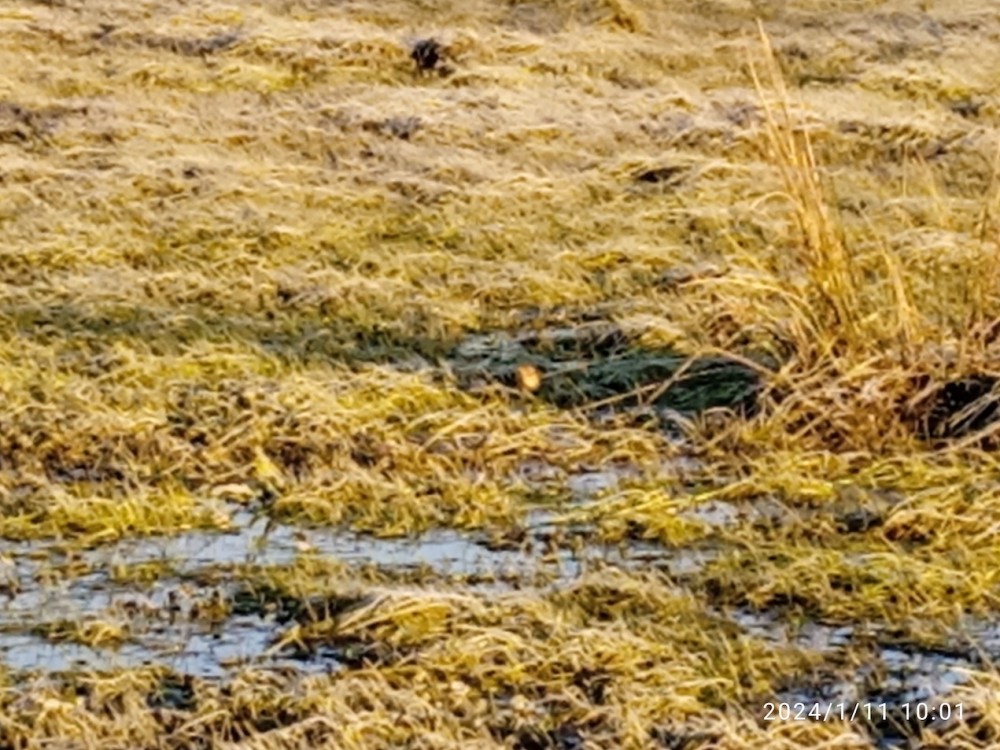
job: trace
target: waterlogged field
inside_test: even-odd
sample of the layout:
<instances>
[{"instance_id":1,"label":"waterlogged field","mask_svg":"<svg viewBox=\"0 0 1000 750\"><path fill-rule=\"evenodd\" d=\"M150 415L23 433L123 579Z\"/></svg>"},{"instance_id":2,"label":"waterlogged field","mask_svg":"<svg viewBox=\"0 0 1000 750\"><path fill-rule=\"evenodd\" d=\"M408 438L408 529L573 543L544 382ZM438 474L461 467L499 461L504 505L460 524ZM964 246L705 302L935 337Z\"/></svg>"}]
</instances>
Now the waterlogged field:
<instances>
[{"instance_id":1,"label":"waterlogged field","mask_svg":"<svg viewBox=\"0 0 1000 750\"><path fill-rule=\"evenodd\" d=\"M0 748L610 748L997 747L1000 738L1000 462L1000 411L994 402L1000 351L1000 7L990 0L478 0L236 1L8 0L0 19Z\"/></svg>"}]
</instances>

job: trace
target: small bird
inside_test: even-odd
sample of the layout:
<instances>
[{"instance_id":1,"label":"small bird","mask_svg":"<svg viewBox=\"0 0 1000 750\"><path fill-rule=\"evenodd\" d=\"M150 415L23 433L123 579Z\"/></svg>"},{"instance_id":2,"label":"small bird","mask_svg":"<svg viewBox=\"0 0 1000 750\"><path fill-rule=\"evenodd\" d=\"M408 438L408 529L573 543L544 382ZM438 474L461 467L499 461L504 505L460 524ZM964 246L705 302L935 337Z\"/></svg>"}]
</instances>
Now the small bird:
<instances>
[{"instance_id":1,"label":"small bird","mask_svg":"<svg viewBox=\"0 0 1000 750\"><path fill-rule=\"evenodd\" d=\"M520 364L516 371L516 378L518 387L522 390L531 393L536 392L541 386L542 375L538 368L531 364Z\"/></svg>"},{"instance_id":2,"label":"small bird","mask_svg":"<svg viewBox=\"0 0 1000 750\"><path fill-rule=\"evenodd\" d=\"M442 47L434 38L417 41L411 51L410 57L416 64L419 71L429 71L433 70L441 59L443 51Z\"/></svg>"}]
</instances>

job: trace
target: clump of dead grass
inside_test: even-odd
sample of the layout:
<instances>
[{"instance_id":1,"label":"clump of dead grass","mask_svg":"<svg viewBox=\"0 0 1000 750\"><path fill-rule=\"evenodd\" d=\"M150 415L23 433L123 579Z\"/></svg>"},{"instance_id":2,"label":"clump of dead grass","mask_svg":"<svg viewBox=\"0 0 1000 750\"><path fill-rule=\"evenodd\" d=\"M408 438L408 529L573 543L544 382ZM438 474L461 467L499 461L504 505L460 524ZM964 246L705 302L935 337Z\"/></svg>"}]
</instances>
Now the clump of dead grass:
<instances>
[{"instance_id":1,"label":"clump of dead grass","mask_svg":"<svg viewBox=\"0 0 1000 750\"><path fill-rule=\"evenodd\" d=\"M774 197L789 204L796 238L785 246L793 253L793 263L783 265L780 277L751 282L758 293L779 294L788 319L766 323L766 328L787 341L789 360L771 376L765 400L770 402L762 429L733 427L747 443L880 452L899 449L914 450L921 440L918 406L947 381L990 368L993 324L1000 312L996 291L1000 277L1000 260L994 239L983 234L998 198L996 158L988 191L981 197L974 235L982 261L976 264L975 281L967 277L968 265L958 264L945 272L968 281L944 317L934 299L925 304L915 291L924 287L919 268L907 268L901 254L871 225L861 235L847 230L836 207L829 177L818 161L811 131L817 128L792 100L770 41L760 27L766 83L752 62L749 68L764 112L767 157L780 174L783 190ZM997 430L989 426L963 443L972 446Z\"/></svg>"}]
</instances>

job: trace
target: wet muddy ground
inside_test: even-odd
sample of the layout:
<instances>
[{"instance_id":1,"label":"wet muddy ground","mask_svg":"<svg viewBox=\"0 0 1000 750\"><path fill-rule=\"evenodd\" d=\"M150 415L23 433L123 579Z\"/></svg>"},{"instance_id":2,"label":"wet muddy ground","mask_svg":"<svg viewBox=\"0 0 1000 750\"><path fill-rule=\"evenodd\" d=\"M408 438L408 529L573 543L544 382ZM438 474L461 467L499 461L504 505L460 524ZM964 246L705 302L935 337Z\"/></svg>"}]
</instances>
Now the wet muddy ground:
<instances>
[{"instance_id":1,"label":"wet muddy ground","mask_svg":"<svg viewBox=\"0 0 1000 750\"><path fill-rule=\"evenodd\" d=\"M269 648L283 630L274 618L256 614L212 616L212 606L229 611L245 586L235 572L250 567L287 566L302 556L338 561L357 568L374 567L387 573L443 582L486 594L528 587L558 587L596 566L607 565L638 569L660 565L690 570L698 567L706 553L666 550L654 544L594 545L592 527L557 523L559 514L540 510L529 515L517 542L453 530L434 530L417 539L383 539L325 528L298 528L268 521L267 517L234 506L231 532L194 531L173 536L129 540L80 551L61 543L0 543L0 573L6 602L0 613L0 653L7 664L16 669L64 670L78 665L98 669L162 662L192 675L221 677L246 664L280 664L283 660ZM78 643L61 624L115 622L124 632L95 647ZM616 474L604 472L575 476L568 485L578 500L614 484ZM335 661L311 665L300 660L293 663L305 669L335 669ZM587 539L586 545L572 544L572 538ZM144 567L154 580L142 581Z\"/></svg>"},{"instance_id":2,"label":"wet muddy ground","mask_svg":"<svg viewBox=\"0 0 1000 750\"><path fill-rule=\"evenodd\" d=\"M346 567L383 583L347 593L335 604L337 618L379 607L379 591L423 589L489 598L572 589L575 582L616 570L651 574L697 594L711 576L712 564L727 553L726 533L743 524L810 524L820 517L816 511L789 507L774 499L750 503L709 500L680 515L708 532L699 542L678 547L640 538L618 543L602 542L597 525L584 520L588 506L614 495L620 484L638 473L627 468L571 475L566 483L570 501L558 509L538 509L528 514L518 534L436 530L415 538L377 538L344 530L286 525L234 503L229 531L191 531L170 536L129 539L82 550L65 541L0 542L0 577L4 600L0 613L0 660L9 668L35 678L82 669L100 671L158 665L181 677L228 681L247 669L277 670L285 675L331 673L372 655L353 646L300 648L285 638L295 624L314 619L308 599L293 601L255 583L255 574L307 561ZM772 698L793 705L870 703L878 707L872 725L883 747L905 746L922 723L902 713L906 704L945 702L952 689L967 682L969 670L983 670L1000 658L1000 625L989 619L965 616L951 634L931 645L921 645L878 623L827 622L782 608L714 603L708 597L705 610L712 627L729 638L754 640L775 648L800 653L814 666ZM845 531L868 528L900 498L842 503L829 517ZM537 466L528 466L525 474L545 473Z\"/></svg>"}]
</instances>

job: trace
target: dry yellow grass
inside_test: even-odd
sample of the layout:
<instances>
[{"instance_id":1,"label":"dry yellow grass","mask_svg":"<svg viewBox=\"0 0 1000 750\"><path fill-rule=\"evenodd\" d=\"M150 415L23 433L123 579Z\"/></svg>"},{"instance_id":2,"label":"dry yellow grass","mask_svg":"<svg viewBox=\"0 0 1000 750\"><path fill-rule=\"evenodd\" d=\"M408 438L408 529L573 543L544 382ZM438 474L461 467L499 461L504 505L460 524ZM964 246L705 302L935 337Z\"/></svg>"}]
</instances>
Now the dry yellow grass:
<instances>
[{"instance_id":1,"label":"dry yellow grass","mask_svg":"<svg viewBox=\"0 0 1000 750\"><path fill-rule=\"evenodd\" d=\"M856 642L836 656L747 633L729 616L734 609L766 613L781 627L870 626L918 649L951 643L970 618L997 618L997 421L942 445L926 440L914 423L938 384L966 376L996 377L1000 270L1000 14L990 0L712 0L539 0L419 2L12 0L0 10L0 564L9 541L55 538L77 549L127 538L229 527L240 503L285 522L339 526L391 537L438 527L515 530L533 507L566 499L566 478L583 470L632 468L635 474L561 517L591 524L603 541L712 553L697 573L589 571L569 586L485 594L432 575L420 584L303 555L294 566L220 571L273 606L302 605L273 648L338 649L348 667L309 677L260 668L217 682L151 668L28 678L0 667L0 747L609 748L870 746L887 729L846 722L762 722L762 704L783 692L851 679L872 652ZM560 410L536 396L546 374L524 362L513 385L463 391L449 363L454 348L473 334L573 326L594 317L637 333L633 346L774 360L753 415L672 415L684 441L593 409ZM955 692L969 720L928 731L964 748L997 744L996 673L985 667ZM46 638L98 645L129 641L128 619L115 611L45 627ZM441 61L418 71L411 45L431 36L441 43ZM157 567L108 570L113 581L156 579ZM313 602L342 603L348 592L362 599L352 610L312 610ZM0 594L17 596L17 572L0 579ZM94 573L52 565L54 580ZM542 481L524 480L525 466L549 470ZM720 525L706 508L736 509ZM671 460L682 454L698 458L690 470Z\"/></svg>"}]
</instances>

